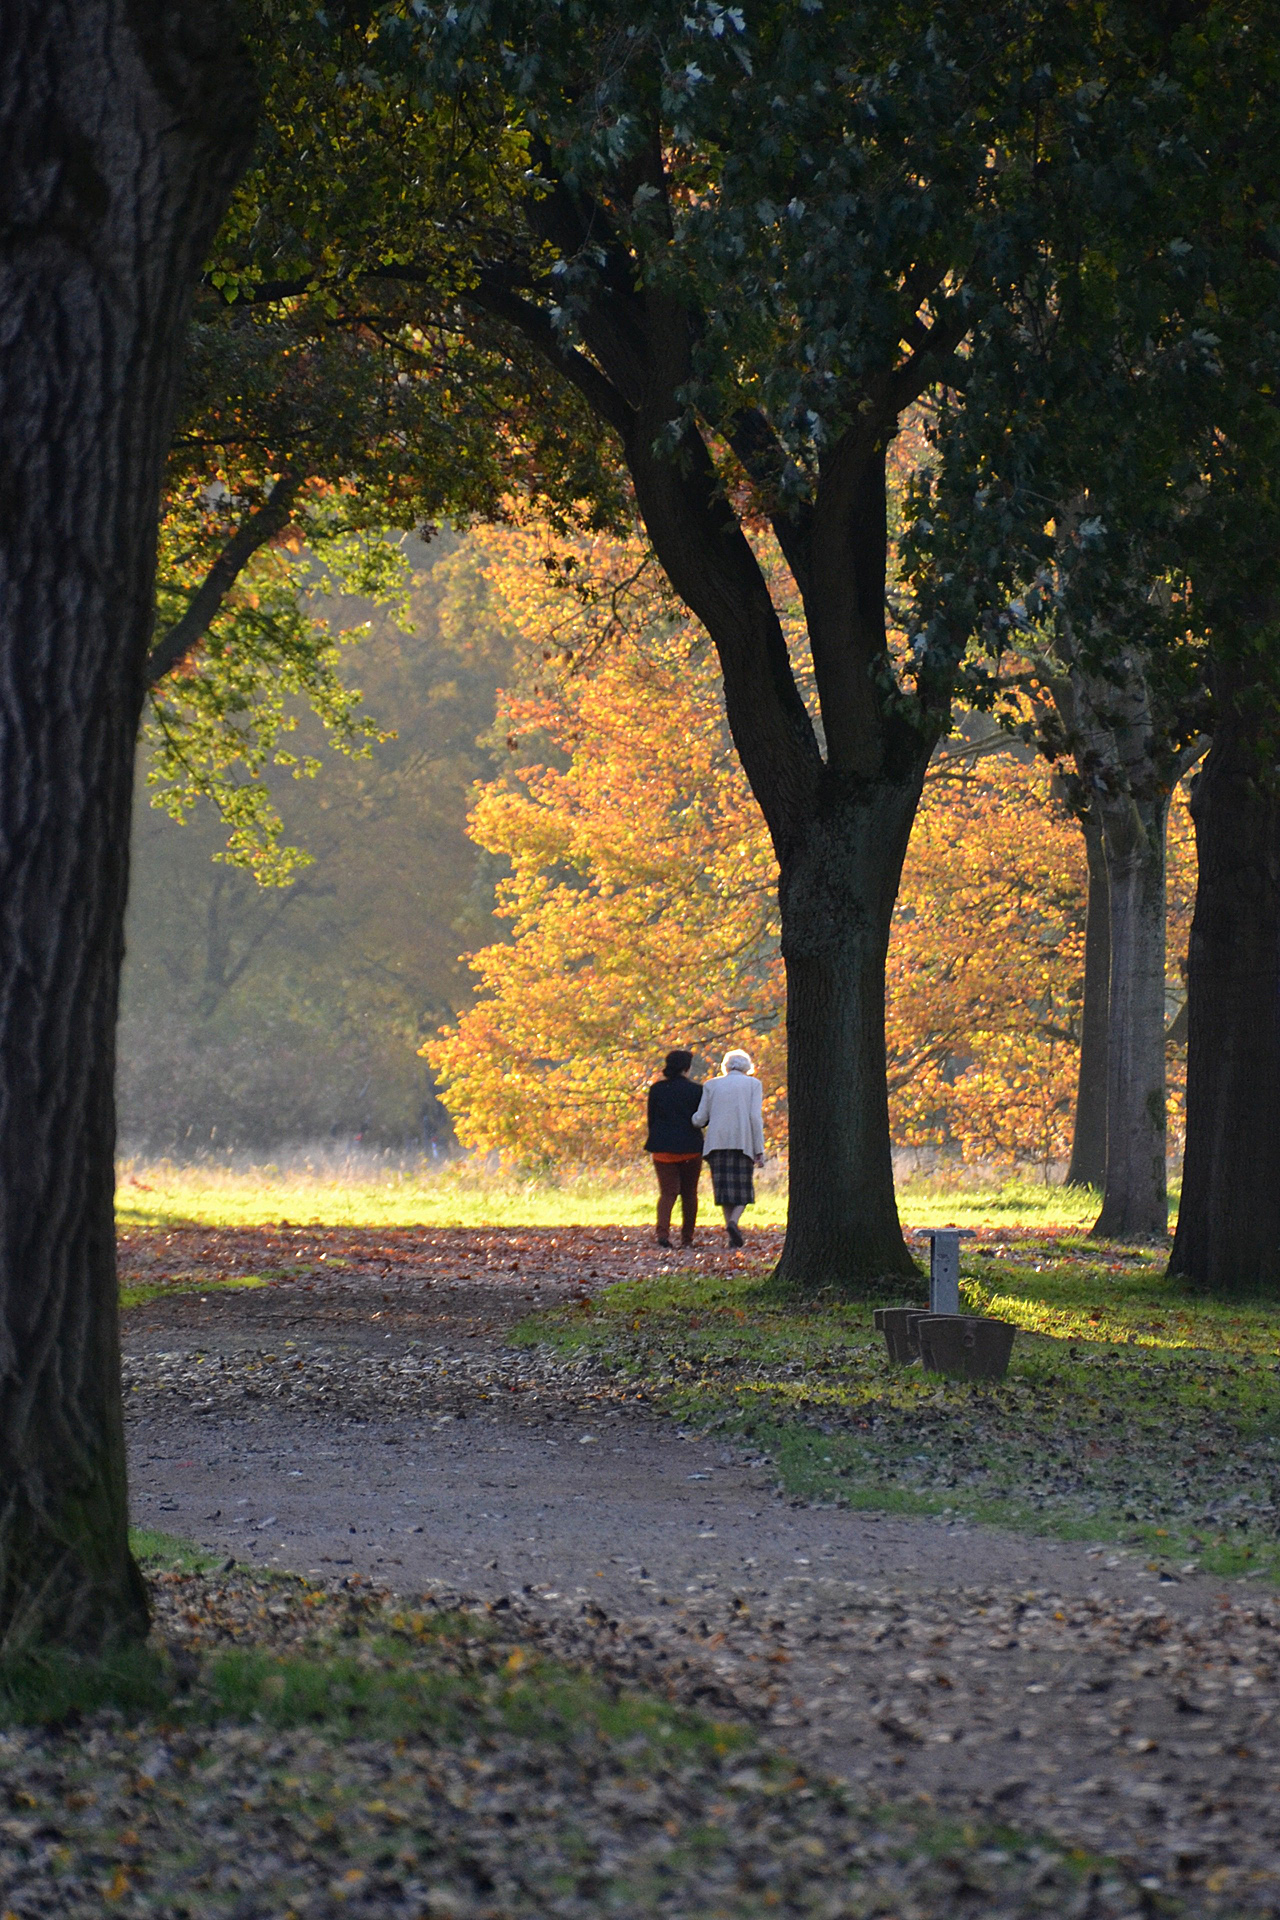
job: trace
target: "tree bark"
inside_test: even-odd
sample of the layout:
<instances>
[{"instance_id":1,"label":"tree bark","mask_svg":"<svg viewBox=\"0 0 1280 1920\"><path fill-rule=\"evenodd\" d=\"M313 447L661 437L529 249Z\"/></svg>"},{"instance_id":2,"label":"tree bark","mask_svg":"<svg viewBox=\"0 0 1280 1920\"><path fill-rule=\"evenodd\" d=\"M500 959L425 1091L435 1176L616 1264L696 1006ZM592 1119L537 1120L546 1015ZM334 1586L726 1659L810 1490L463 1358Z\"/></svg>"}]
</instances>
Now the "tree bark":
<instances>
[{"instance_id":1,"label":"tree bark","mask_svg":"<svg viewBox=\"0 0 1280 1920\"><path fill-rule=\"evenodd\" d=\"M1168 1232L1165 1043L1165 859L1167 800L1118 797L1099 801L1108 882L1110 955L1107 1050L1106 1159L1102 1209L1093 1230L1097 1236L1125 1240L1163 1238Z\"/></svg>"},{"instance_id":2,"label":"tree bark","mask_svg":"<svg viewBox=\"0 0 1280 1920\"><path fill-rule=\"evenodd\" d=\"M1102 1189L1105 1180L1107 1135L1107 1046L1110 967L1110 909L1107 873L1101 828L1092 813L1081 822L1086 848L1088 880L1081 1043L1071 1157L1066 1178L1066 1186Z\"/></svg>"},{"instance_id":3,"label":"tree bark","mask_svg":"<svg viewBox=\"0 0 1280 1920\"><path fill-rule=\"evenodd\" d=\"M924 753L899 782L845 783L782 866L779 895L786 980L790 1178L787 1233L776 1274L778 1284L805 1296L826 1291L856 1296L870 1279L914 1274L915 1264L904 1243L896 1203L890 1141L885 1042L886 959L894 905L928 756Z\"/></svg>"},{"instance_id":4,"label":"tree bark","mask_svg":"<svg viewBox=\"0 0 1280 1920\"><path fill-rule=\"evenodd\" d=\"M1155 713L1146 660L1138 646L1117 653L1106 674L1082 666L1071 629L1064 626L1055 645L1064 673L1052 678L1053 697L1076 763L1076 778L1099 831L1106 874L1109 969L1107 996L1105 1154L1102 1209L1092 1232L1103 1237L1144 1240L1167 1235L1165 1032L1165 848L1168 795L1180 769ZM1091 864L1091 906L1094 898L1094 872Z\"/></svg>"},{"instance_id":5,"label":"tree bark","mask_svg":"<svg viewBox=\"0 0 1280 1920\"><path fill-rule=\"evenodd\" d=\"M8 0L0 43L0 349L0 623L0 1652L53 1643L93 1651L146 1630L146 1594L129 1554L116 1311L113 1068L134 752L153 614L154 554L162 470L173 418L187 295L250 144L255 104L250 72L218 0Z\"/></svg>"},{"instance_id":6,"label":"tree bark","mask_svg":"<svg viewBox=\"0 0 1280 1920\"><path fill-rule=\"evenodd\" d=\"M1214 741L1191 794L1198 855L1198 886L1188 959L1188 1044L1187 1133L1181 1202L1169 1273L1213 1294L1280 1293L1280 797L1275 776L1274 716L1238 670L1220 665L1214 671Z\"/></svg>"}]
</instances>

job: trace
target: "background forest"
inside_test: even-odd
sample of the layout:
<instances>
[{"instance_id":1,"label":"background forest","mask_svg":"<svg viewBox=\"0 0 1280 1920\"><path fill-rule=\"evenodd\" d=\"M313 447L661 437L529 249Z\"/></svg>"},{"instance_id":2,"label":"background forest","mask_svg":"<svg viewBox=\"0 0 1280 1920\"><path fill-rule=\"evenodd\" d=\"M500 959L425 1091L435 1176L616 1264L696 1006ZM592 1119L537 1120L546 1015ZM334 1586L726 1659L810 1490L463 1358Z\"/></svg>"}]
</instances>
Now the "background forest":
<instances>
[{"instance_id":1,"label":"background forest","mask_svg":"<svg viewBox=\"0 0 1280 1920\"><path fill-rule=\"evenodd\" d=\"M140 775L121 1034L121 1122L126 1145L173 1155L336 1139L440 1152L460 1143L532 1166L634 1159L639 1096L665 1046L685 1041L708 1067L731 1040L751 1047L765 1081L771 1147L786 1144L784 999L771 846L726 728L714 657L637 546L603 538L567 541L538 524L406 543L411 579L403 605L326 602L334 627L348 629L339 670L374 730L360 755L325 752L320 725L299 701L294 753L260 775L281 818L280 843L303 857L275 863L280 885L259 885L262 863L226 860L227 820L197 798L179 824L156 806L157 753ZM911 842L891 940L888 1009L891 1108L895 1144L971 1164L1058 1166L1069 1155L1081 1031L1087 879L1083 835L1047 765L1017 737L970 713L935 756ZM1170 818L1168 1010L1175 1036L1195 875L1189 822L1180 790ZM1180 1148L1184 1050L1170 1044L1170 1146ZM786 603L783 565L761 545L780 602Z\"/></svg>"},{"instance_id":2,"label":"background forest","mask_svg":"<svg viewBox=\"0 0 1280 1920\"><path fill-rule=\"evenodd\" d=\"M429 546L409 542L412 584L404 612L365 605L332 608L336 621L368 620L368 635L342 658L343 680L362 689L367 712L391 738L373 741L365 758L326 752L317 721L298 700L296 750L321 760L317 775L269 764L260 775L282 817L282 843L311 856L281 885L260 886L252 869L226 862L227 824L206 799L193 802L182 825L152 805L157 758L154 738L139 774L121 1025L121 1135L126 1144L157 1153L359 1136L384 1145L448 1140L449 1126L416 1050L425 1035L470 997L469 975L458 954L489 937L490 864L466 838L466 817L473 783L494 771L489 744L497 687L510 681L514 640L487 606L485 584L463 542L445 533Z\"/></svg>"}]
</instances>

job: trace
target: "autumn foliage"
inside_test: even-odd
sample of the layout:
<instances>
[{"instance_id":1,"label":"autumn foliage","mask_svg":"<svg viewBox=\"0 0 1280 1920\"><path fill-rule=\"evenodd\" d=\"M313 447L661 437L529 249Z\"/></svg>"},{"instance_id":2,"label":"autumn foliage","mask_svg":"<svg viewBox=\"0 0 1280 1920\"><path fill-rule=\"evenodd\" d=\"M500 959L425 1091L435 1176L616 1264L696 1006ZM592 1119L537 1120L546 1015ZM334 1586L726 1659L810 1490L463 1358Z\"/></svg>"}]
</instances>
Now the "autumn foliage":
<instances>
[{"instance_id":1,"label":"autumn foliage","mask_svg":"<svg viewBox=\"0 0 1280 1920\"><path fill-rule=\"evenodd\" d=\"M643 1092L670 1046L689 1046L707 1071L730 1044L749 1048L763 1080L769 1150L786 1146L784 998L772 847L725 726L715 659L696 627L672 614L638 552L604 541L548 551L545 533L504 528L483 535L488 585L527 643L529 684L502 697L498 718L512 770L479 791L469 826L476 843L508 864L496 902L509 935L469 956L480 986L477 1001L425 1048L462 1142L532 1164L634 1160L642 1141ZM1069 1152L1082 1005L1086 875L1081 829L1054 793L1050 768L1017 747L971 753L957 736L935 758L911 842L890 946L886 1022L894 1142L952 1151L967 1161L1052 1164ZM1171 830L1171 977L1184 951L1192 882L1185 806L1177 804Z\"/></svg>"},{"instance_id":2,"label":"autumn foliage","mask_svg":"<svg viewBox=\"0 0 1280 1920\"><path fill-rule=\"evenodd\" d=\"M640 1098L668 1047L686 1044L707 1061L732 1044L745 1045L757 1060L767 1090L766 1124L778 1138L783 1065L781 960L778 954L772 852L722 719L714 667L689 626L671 622L660 603L633 594L632 604L649 618L622 636L603 636L612 615L607 601L583 609L573 631L602 639L594 655L548 659L532 691L505 699L498 719L512 746L535 757L481 792L471 817L472 837L511 866L498 888L498 911L510 921L511 938L472 955L482 997L427 1050L462 1140L531 1160L607 1160L635 1155ZM492 576L499 586L513 569L526 587L538 574L520 567L528 536L490 535ZM520 599L512 586L512 610L531 623L543 600ZM565 609L563 589L547 581L548 616Z\"/></svg>"}]
</instances>

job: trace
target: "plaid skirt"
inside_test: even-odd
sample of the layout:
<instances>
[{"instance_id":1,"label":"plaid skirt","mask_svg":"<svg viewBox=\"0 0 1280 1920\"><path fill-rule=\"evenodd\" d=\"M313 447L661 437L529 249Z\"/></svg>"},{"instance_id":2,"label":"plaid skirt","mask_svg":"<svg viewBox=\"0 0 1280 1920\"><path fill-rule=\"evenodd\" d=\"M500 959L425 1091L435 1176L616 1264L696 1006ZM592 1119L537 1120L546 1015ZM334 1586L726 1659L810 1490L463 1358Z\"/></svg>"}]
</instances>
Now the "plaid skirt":
<instances>
[{"instance_id":1,"label":"plaid skirt","mask_svg":"<svg viewBox=\"0 0 1280 1920\"><path fill-rule=\"evenodd\" d=\"M710 1167L715 1204L724 1207L754 1204L754 1165L750 1156L738 1150L711 1150L705 1156Z\"/></svg>"}]
</instances>

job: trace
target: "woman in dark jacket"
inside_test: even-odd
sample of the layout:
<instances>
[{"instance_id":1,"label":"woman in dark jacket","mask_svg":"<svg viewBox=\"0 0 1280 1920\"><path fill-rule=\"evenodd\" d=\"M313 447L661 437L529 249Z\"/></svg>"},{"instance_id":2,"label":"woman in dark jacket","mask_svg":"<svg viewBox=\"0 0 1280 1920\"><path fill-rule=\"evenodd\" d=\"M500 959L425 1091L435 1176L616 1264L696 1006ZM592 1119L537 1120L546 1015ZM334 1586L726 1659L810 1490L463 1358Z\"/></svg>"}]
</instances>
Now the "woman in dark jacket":
<instances>
[{"instance_id":1,"label":"woman in dark jacket","mask_svg":"<svg viewBox=\"0 0 1280 1920\"><path fill-rule=\"evenodd\" d=\"M681 1201L681 1241L685 1247L693 1243L697 1212L698 1185L702 1162L702 1132L691 1125L691 1117L701 1099L702 1087L688 1077L693 1055L684 1049L668 1052L661 1079L648 1090L648 1133L644 1150L652 1155L659 1188L657 1215L657 1244L669 1248L671 1214L677 1194Z\"/></svg>"}]
</instances>

